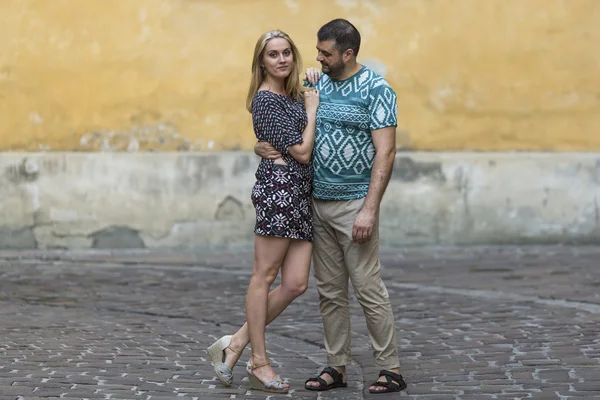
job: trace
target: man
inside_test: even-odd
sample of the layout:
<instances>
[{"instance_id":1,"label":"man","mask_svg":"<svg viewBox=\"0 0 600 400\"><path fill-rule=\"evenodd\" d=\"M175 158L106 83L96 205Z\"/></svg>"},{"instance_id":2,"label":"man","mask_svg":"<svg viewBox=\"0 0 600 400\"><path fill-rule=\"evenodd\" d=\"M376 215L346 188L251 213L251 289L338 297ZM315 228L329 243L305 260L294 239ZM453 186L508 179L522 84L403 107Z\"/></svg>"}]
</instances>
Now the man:
<instances>
[{"instance_id":1,"label":"man","mask_svg":"<svg viewBox=\"0 0 600 400\"><path fill-rule=\"evenodd\" d=\"M356 296L365 314L376 365L381 369L379 379L368 388L373 394L404 390L407 386L400 373L393 313L387 290L380 275L378 223L380 204L392 172L396 149L397 106L395 93L382 77L357 62L361 39L358 31L348 20L336 19L324 25L318 32L317 59L321 64L323 74L316 84L320 94L313 161L315 171L313 189L314 244L313 251L314 274L319 296L329 368L325 368L318 377L310 378L305 385L308 390L327 390L337 387L346 387L346 364L351 362L351 338L348 287L348 279L352 282ZM255 153L264 158L276 158L280 156L269 144L260 142L255 147ZM317 79L315 71L309 70L306 78L314 83Z\"/></svg>"}]
</instances>

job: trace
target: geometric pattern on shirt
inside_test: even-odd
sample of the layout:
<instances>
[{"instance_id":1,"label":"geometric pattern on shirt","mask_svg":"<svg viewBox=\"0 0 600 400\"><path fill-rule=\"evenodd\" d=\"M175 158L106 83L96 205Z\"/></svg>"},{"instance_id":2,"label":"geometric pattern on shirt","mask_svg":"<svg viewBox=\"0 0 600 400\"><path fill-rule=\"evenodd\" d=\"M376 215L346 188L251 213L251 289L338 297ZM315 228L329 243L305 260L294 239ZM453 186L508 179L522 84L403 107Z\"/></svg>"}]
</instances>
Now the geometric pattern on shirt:
<instances>
[{"instance_id":1,"label":"geometric pattern on shirt","mask_svg":"<svg viewBox=\"0 0 600 400\"><path fill-rule=\"evenodd\" d=\"M369 184L357 184L349 185L325 183L314 181L313 184L313 190L315 190L320 194L321 198L335 199L339 198L340 193L345 193L344 199L351 199L360 198L364 197L364 193L368 192Z\"/></svg>"},{"instance_id":2,"label":"geometric pattern on shirt","mask_svg":"<svg viewBox=\"0 0 600 400\"><path fill-rule=\"evenodd\" d=\"M347 127L339 126L335 126L331 124L324 124L323 130L326 134L319 135L317 144L318 151L315 152L315 168L320 168L325 167L336 175L340 175L342 172L351 170L354 174L359 175L363 173L366 169L370 169L375 155L375 151L374 147L370 141L370 135L364 131L360 131L354 136L344 135L343 131L350 129Z\"/></svg>"},{"instance_id":3,"label":"geometric pattern on shirt","mask_svg":"<svg viewBox=\"0 0 600 400\"><path fill-rule=\"evenodd\" d=\"M370 131L397 124L397 106L395 93L382 77L365 67L353 77L344 81L334 81L324 74L316 86L322 95L317 115L317 134L315 140L314 162L315 176L320 183L314 185L315 197L330 199L343 199L356 197L356 191L362 191L362 196L366 195L375 153ZM345 186L336 185L337 182L346 182Z\"/></svg>"}]
</instances>

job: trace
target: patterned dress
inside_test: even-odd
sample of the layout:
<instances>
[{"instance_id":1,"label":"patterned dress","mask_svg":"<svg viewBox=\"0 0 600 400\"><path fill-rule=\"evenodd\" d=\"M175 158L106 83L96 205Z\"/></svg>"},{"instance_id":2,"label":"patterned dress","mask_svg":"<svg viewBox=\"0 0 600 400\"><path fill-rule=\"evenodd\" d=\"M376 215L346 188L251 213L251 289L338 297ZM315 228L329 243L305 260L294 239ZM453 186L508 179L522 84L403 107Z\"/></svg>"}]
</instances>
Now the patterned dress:
<instances>
[{"instance_id":1,"label":"patterned dress","mask_svg":"<svg viewBox=\"0 0 600 400\"><path fill-rule=\"evenodd\" d=\"M260 91L255 94L252 104L252 114L254 131L258 140L268 142L280 152L287 165L274 164L274 160L262 159L255 174L256 182L252 191L252 201L256 211L256 223L254 232L259 235L272 236L304 240L312 242L313 225L312 218L311 199L313 170L312 163L302 165L289 154L288 147L303 142L302 134L307 124L307 116L302 102L296 101L287 96L267 91Z\"/></svg>"}]
</instances>

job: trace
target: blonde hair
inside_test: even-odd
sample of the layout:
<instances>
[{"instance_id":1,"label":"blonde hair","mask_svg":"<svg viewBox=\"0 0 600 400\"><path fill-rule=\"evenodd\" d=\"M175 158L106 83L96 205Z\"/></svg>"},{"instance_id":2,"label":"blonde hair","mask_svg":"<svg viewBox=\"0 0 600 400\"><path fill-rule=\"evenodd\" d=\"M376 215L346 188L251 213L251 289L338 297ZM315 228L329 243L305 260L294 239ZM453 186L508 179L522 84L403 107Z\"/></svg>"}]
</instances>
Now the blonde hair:
<instances>
[{"instance_id":1,"label":"blonde hair","mask_svg":"<svg viewBox=\"0 0 600 400\"><path fill-rule=\"evenodd\" d=\"M255 95L265 79L265 73L262 72L261 66L265 48L268 42L274 38L283 38L290 44L293 60L292 70L287 78L285 79L284 88L287 95L295 99L300 99L302 90L300 83L300 72L302 69L302 62L300 54L295 44L287 34L279 30L273 30L265 33L259 38L256 44L252 64L252 77L246 101L246 107L249 112L252 112L252 102Z\"/></svg>"}]
</instances>

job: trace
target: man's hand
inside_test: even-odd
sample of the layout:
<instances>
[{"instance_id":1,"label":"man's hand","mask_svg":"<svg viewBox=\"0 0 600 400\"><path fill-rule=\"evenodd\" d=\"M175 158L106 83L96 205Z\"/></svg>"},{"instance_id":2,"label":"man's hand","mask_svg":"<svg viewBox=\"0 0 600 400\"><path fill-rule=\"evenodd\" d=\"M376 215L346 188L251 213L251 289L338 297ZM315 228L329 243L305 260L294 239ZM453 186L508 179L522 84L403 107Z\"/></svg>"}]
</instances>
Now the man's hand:
<instances>
[{"instance_id":1,"label":"man's hand","mask_svg":"<svg viewBox=\"0 0 600 400\"><path fill-rule=\"evenodd\" d=\"M266 142L257 142L254 148L254 152L259 156L264 159L271 159L275 160L276 159L281 158L281 153L278 152L270 143Z\"/></svg>"},{"instance_id":2,"label":"man's hand","mask_svg":"<svg viewBox=\"0 0 600 400\"><path fill-rule=\"evenodd\" d=\"M316 85L320 78L322 73L318 68L307 68L305 75L304 80L309 82L312 86Z\"/></svg>"},{"instance_id":3,"label":"man's hand","mask_svg":"<svg viewBox=\"0 0 600 400\"><path fill-rule=\"evenodd\" d=\"M366 243L368 241L372 238L374 225L376 220L376 212L367 210L363 207L358 214L354 223L353 228L353 241L360 244Z\"/></svg>"}]
</instances>

